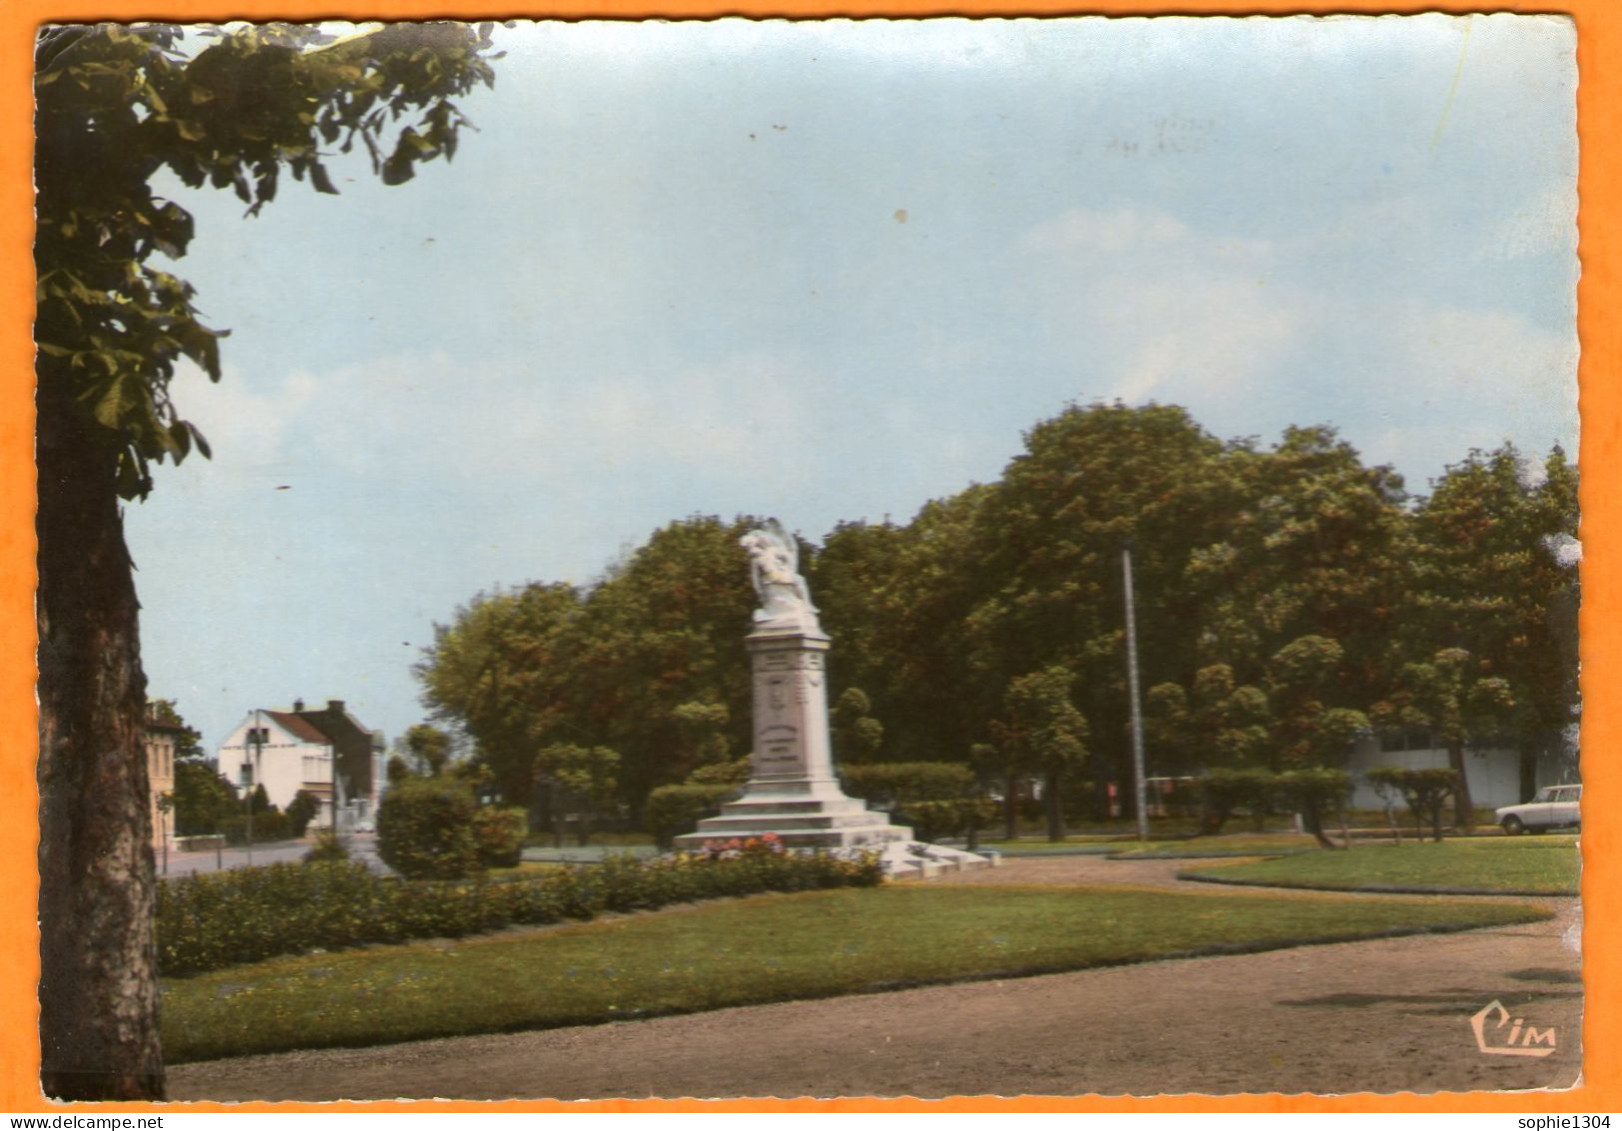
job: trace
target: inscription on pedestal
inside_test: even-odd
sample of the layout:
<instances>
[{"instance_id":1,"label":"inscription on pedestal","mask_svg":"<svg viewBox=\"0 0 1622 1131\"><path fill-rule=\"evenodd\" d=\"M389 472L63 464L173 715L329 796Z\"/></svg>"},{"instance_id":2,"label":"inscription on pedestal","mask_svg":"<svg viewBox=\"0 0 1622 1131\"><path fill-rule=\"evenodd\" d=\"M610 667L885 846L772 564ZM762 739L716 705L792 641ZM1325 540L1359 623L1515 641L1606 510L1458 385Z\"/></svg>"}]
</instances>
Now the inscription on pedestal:
<instances>
[{"instance_id":1,"label":"inscription on pedestal","mask_svg":"<svg viewBox=\"0 0 1622 1131\"><path fill-rule=\"evenodd\" d=\"M759 737L760 747L757 753L757 761L764 766L770 764L779 769L786 767L791 768L798 764L798 729L786 724L766 727Z\"/></svg>"}]
</instances>

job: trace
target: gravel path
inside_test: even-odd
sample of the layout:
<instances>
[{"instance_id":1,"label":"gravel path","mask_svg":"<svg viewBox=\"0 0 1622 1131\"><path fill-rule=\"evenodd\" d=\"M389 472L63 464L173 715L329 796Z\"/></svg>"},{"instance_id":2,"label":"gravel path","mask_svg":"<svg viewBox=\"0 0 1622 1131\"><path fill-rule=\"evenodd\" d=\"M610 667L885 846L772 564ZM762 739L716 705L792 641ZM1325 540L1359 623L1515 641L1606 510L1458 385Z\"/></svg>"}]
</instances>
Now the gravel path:
<instances>
[{"instance_id":1,"label":"gravel path","mask_svg":"<svg viewBox=\"0 0 1622 1131\"><path fill-rule=\"evenodd\" d=\"M1581 1004L1578 907L1575 899L1538 900L1558 912L1551 921L1455 934L1316 946L1253 955L1168 961L1031 978L730 1009L688 1016L525 1033L415 1042L369 1049L298 1052L177 1066L168 1073L171 1099L265 1100L724 1097L1022 1095L1489 1090L1569 1087L1579 1077ZM935 882L1127 884L1184 890L1218 897L1235 891L1174 879L1188 861L1120 861L1080 856L1006 861L1005 866ZM1487 1054L1479 1050L1469 1018L1495 1000L1537 1029L1555 1028L1556 1049L1546 1057ZM1506 1032L1487 1023L1488 1039Z\"/></svg>"}]
</instances>

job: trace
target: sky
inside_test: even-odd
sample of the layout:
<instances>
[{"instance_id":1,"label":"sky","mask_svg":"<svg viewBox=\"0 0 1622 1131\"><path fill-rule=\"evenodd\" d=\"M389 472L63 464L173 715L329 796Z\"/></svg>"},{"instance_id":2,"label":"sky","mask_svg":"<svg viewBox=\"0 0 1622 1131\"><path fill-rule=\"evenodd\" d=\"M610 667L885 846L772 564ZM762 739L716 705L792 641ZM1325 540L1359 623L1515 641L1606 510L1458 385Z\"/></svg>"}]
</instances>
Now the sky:
<instances>
[{"instance_id":1,"label":"sky","mask_svg":"<svg viewBox=\"0 0 1622 1131\"><path fill-rule=\"evenodd\" d=\"M210 750L252 709L337 699L391 739L425 716L411 668L442 623L482 590L540 580L588 583L662 524L693 514L769 514L816 542L841 520L909 520L925 502L998 477L1031 426L1075 402L1180 403L1212 434L1274 442L1287 425L1332 424L1371 463L1391 463L1416 494L1473 448L1577 449L1575 33L1560 16L1378 17L517 24L498 29L497 83L460 103L478 130L403 187L383 188L362 159L334 159L337 198L291 183L252 220L231 194L160 186L198 218L192 251L176 265L212 325L229 329L220 384L188 371L174 383L176 404L210 438L215 458L160 469L152 497L127 509L151 696L174 699Z\"/></svg>"}]
</instances>

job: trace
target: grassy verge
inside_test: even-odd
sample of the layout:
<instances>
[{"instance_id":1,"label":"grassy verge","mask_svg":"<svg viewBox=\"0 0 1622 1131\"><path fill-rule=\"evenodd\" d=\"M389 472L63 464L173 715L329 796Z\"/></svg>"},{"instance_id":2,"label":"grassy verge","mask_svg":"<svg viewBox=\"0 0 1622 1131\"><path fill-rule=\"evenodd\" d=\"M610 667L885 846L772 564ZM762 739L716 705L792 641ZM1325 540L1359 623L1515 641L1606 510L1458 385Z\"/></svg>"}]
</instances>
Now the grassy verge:
<instances>
[{"instance_id":1,"label":"grassy verge","mask_svg":"<svg viewBox=\"0 0 1622 1131\"><path fill-rule=\"evenodd\" d=\"M967 888L898 886L744 898L651 915L447 943L420 943L272 960L164 983L163 1041L171 1063L296 1048L373 1045L430 1037L562 1026L972 979L984 979L1141 961L1191 953L1254 950L1406 932L1465 929L1545 918L1529 905L1202 894L1057 887Z\"/></svg>"},{"instance_id":2,"label":"grassy verge","mask_svg":"<svg viewBox=\"0 0 1622 1131\"><path fill-rule=\"evenodd\" d=\"M995 851L1008 856L1063 855L1106 855L1119 851L1123 845L1110 839L1072 838L1057 842L1043 840L981 841L979 850Z\"/></svg>"},{"instance_id":3,"label":"grassy verge","mask_svg":"<svg viewBox=\"0 0 1622 1131\"><path fill-rule=\"evenodd\" d=\"M1569 895L1578 892L1580 859L1572 837L1486 838L1420 843L1409 841L1401 845L1360 843L1346 851L1321 851L1241 864L1229 864L1190 869L1189 876L1332 890L1409 888L1419 890L1465 889L1499 893Z\"/></svg>"},{"instance_id":4,"label":"grassy verge","mask_svg":"<svg viewBox=\"0 0 1622 1131\"><path fill-rule=\"evenodd\" d=\"M1303 852L1317 849L1316 839L1308 835L1289 833L1275 834L1243 834L1200 836L1185 839L1135 842L1113 846L1117 852L1128 857L1166 858Z\"/></svg>"}]
</instances>

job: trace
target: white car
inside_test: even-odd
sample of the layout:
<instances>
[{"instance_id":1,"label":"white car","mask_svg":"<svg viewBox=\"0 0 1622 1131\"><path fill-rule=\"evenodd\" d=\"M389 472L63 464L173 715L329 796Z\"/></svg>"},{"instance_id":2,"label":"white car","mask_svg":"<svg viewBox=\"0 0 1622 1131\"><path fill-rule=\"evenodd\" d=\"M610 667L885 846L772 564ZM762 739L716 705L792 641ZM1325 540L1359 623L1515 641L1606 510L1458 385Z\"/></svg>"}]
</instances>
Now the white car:
<instances>
[{"instance_id":1,"label":"white car","mask_svg":"<svg viewBox=\"0 0 1622 1131\"><path fill-rule=\"evenodd\" d=\"M1565 826L1578 826L1580 822L1580 800L1582 787L1578 785L1546 786L1540 789L1532 801L1518 805L1502 807L1495 810L1495 819L1507 835L1517 835L1525 831L1540 832L1550 828Z\"/></svg>"}]
</instances>

